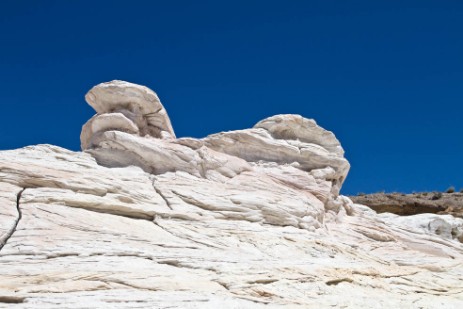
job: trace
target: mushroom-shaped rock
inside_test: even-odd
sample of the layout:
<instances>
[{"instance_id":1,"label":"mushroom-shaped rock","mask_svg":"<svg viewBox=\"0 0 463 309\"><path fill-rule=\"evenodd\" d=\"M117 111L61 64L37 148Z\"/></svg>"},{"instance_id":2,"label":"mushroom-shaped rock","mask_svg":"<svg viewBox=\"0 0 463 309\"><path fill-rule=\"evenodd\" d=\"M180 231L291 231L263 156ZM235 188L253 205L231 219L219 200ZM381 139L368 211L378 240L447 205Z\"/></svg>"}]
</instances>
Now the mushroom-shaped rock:
<instances>
[{"instance_id":1,"label":"mushroom-shaped rock","mask_svg":"<svg viewBox=\"0 0 463 309\"><path fill-rule=\"evenodd\" d=\"M123 81L115 80L113 81L99 84L94 87L86 94L85 98L88 104L92 106L98 114L119 112L123 114L137 125L141 135L150 135L157 138L165 137L165 131L172 137L176 137L168 115L155 92L146 87Z\"/></svg>"},{"instance_id":2,"label":"mushroom-shaped rock","mask_svg":"<svg viewBox=\"0 0 463 309\"><path fill-rule=\"evenodd\" d=\"M296 115L278 115L262 120L252 129L224 132L211 135L203 139L204 145L217 151L226 153L230 155L239 157L249 162L261 163L258 162L274 162L280 165L291 164L306 172L331 167L333 172L325 178L332 182L333 188L332 193L337 196L350 168L349 162L343 156L343 150L339 142L332 133L320 127L312 120Z\"/></svg>"},{"instance_id":3,"label":"mushroom-shaped rock","mask_svg":"<svg viewBox=\"0 0 463 309\"><path fill-rule=\"evenodd\" d=\"M287 178L288 173L304 179L304 183L295 187L313 192L324 203L338 196L341 186L349 170L349 163L344 157L344 151L333 133L318 126L314 120L304 118L299 115L278 115L267 118L257 123L253 128L213 134L202 139L186 138L176 139L170 121L164 108L155 93L146 87L122 81L113 81L95 86L86 94L86 100L98 113L83 126L81 137L82 149L92 154L100 164L113 167L136 165L148 172L157 175L169 172L185 172L198 177L225 182L243 173L257 170L277 181L288 183Z\"/></svg>"}]
</instances>

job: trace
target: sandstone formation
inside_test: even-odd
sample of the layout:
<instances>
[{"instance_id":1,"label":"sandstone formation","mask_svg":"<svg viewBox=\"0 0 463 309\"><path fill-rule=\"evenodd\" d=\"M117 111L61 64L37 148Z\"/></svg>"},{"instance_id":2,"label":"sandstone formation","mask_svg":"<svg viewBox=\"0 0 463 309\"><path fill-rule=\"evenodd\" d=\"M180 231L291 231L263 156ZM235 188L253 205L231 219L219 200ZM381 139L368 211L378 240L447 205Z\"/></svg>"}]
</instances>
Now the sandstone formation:
<instances>
[{"instance_id":1,"label":"sandstone formation","mask_svg":"<svg viewBox=\"0 0 463 309\"><path fill-rule=\"evenodd\" d=\"M213 134L202 139L176 138L168 117L156 94L145 87L119 81L96 85L85 97L98 113L83 126L81 138L83 152L73 152L56 146L40 145L0 152L0 308L326 308L330 307L365 308L460 308L463 304L463 246L460 241L463 234L463 219L436 215L401 217L376 212L338 193L350 169L342 148L334 134L319 127L314 121L295 115L279 115L262 120L250 129Z\"/></svg>"},{"instance_id":2,"label":"sandstone formation","mask_svg":"<svg viewBox=\"0 0 463 309\"><path fill-rule=\"evenodd\" d=\"M128 119L127 123L135 123L140 129L141 134L145 135L150 135L156 137L160 137L163 133L175 137L169 118L156 93L146 87L122 81L112 81L112 82L100 84L94 87L86 94L85 99L95 110L100 115L106 113L110 114L115 113L121 113ZM120 128L119 123L115 123L116 128ZM111 122L105 121L109 124Z\"/></svg>"},{"instance_id":3,"label":"sandstone formation","mask_svg":"<svg viewBox=\"0 0 463 309\"><path fill-rule=\"evenodd\" d=\"M388 212L400 215L411 215L427 213L450 214L456 217L463 218L463 192L454 192L450 193L436 192L422 192L418 193L405 194L401 193L385 193L363 194L349 197L351 200L357 203L366 205L373 209L379 213Z\"/></svg>"}]
</instances>

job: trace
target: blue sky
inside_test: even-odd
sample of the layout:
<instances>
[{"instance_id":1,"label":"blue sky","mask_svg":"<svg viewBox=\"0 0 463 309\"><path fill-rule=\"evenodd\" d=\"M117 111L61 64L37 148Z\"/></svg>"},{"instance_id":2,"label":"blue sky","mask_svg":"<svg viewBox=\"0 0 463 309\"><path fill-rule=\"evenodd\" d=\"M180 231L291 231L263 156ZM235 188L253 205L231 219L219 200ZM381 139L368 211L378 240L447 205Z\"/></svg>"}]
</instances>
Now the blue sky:
<instances>
[{"instance_id":1,"label":"blue sky","mask_svg":"<svg viewBox=\"0 0 463 309\"><path fill-rule=\"evenodd\" d=\"M81 126L95 113L84 101L84 95L94 84L119 78L148 86L157 92L170 116L177 135L199 137L220 131L247 128L264 118L275 114L294 113L315 119L321 126L334 132L341 142L352 167L342 191L346 195L360 192L444 190L451 185L463 189L463 1L393 1L251 1L36 1L2 0L0 4L0 149L10 149L40 143L49 143L78 151Z\"/></svg>"}]
</instances>

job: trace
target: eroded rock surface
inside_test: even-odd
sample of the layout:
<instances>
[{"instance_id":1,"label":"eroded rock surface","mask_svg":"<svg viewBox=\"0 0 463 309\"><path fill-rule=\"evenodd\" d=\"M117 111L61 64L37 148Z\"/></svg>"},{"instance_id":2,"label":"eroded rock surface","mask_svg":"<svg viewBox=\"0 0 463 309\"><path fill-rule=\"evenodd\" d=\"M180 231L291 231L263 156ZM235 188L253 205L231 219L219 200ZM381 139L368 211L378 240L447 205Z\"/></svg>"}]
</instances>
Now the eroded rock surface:
<instances>
[{"instance_id":1,"label":"eroded rock surface","mask_svg":"<svg viewBox=\"0 0 463 309\"><path fill-rule=\"evenodd\" d=\"M400 308L460 308L463 304L463 246L458 240L461 231L458 219L448 216L403 220L393 215L381 215L338 194L349 168L340 144L332 133L321 128L313 121L296 115L279 115L265 119L250 129L215 134L202 139L176 138L164 109L154 92L144 87L118 81L95 86L86 98L98 113L84 126L81 138L84 152L74 152L52 145L38 145L0 153L0 308L85 308L90 307L133 308L325 308L329 307Z\"/></svg>"},{"instance_id":2,"label":"eroded rock surface","mask_svg":"<svg viewBox=\"0 0 463 309\"><path fill-rule=\"evenodd\" d=\"M123 130L134 127L138 127L141 135L149 135L155 137L160 137L165 135L176 138L171 123L166 111L160 101L156 93L146 87L122 81L115 80L107 83L102 83L94 87L86 94L85 98L88 104L92 106L98 114L83 128L83 133L87 130L86 126L92 126L89 129L93 134L99 131L93 123L98 118L102 130L107 130L111 127ZM87 144L88 137L84 136L81 140L83 144ZM108 114L120 118L116 120L103 114ZM116 114L122 114L124 118Z\"/></svg>"}]
</instances>

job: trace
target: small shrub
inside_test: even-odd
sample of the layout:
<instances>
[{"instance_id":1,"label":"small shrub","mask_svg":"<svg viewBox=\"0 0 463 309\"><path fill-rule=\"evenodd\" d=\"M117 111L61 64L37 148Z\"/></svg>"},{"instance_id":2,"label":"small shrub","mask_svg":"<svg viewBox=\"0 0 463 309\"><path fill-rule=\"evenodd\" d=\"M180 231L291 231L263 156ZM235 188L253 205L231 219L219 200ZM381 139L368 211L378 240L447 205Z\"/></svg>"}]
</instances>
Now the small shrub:
<instances>
[{"instance_id":1,"label":"small shrub","mask_svg":"<svg viewBox=\"0 0 463 309\"><path fill-rule=\"evenodd\" d=\"M442 193L441 192L437 192L436 194L435 192L431 199L432 200L437 200L441 198L442 197Z\"/></svg>"},{"instance_id":2,"label":"small shrub","mask_svg":"<svg viewBox=\"0 0 463 309\"><path fill-rule=\"evenodd\" d=\"M452 186L450 186L446 191L446 193L454 193L455 192L455 188Z\"/></svg>"}]
</instances>

